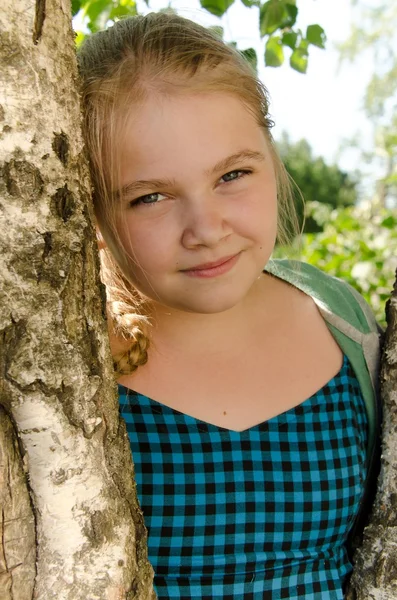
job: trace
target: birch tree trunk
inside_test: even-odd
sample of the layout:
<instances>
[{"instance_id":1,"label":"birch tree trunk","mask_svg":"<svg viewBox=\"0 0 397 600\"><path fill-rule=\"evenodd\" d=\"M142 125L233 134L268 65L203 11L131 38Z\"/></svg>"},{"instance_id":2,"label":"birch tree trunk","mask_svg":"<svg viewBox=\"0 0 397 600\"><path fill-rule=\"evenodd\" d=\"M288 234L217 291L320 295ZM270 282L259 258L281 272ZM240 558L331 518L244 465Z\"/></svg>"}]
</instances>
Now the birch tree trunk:
<instances>
[{"instance_id":1,"label":"birch tree trunk","mask_svg":"<svg viewBox=\"0 0 397 600\"><path fill-rule=\"evenodd\" d=\"M386 315L388 323L385 342L381 375L381 386L384 412L383 419L382 463L378 489L373 512L369 526L364 530L364 541L356 556L356 564L352 579L348 600L397 600L397 594L397 280L392 296L387 305Z\"/></svg>"},{"instance_id":2,"label":"birch tree trunk","mask_svg":"<svg viewBox=\"0 0 397 600\"><path fill-rule=\"evenodd\" d=\"M147 561L145 531L136 498L130 449L124 424L119 422L117 397L106 332L104 292L99 282L96 242L91 219L89 176L80 132L79 98L76 89L77 77L70 0L3 0L0 12L0 62L2 69L0 96L1 145L0 150L0 324L1 342L0 365L0 508L0 600L110 600L154 598L151 567Z\"/></svg>"}]
</instances>

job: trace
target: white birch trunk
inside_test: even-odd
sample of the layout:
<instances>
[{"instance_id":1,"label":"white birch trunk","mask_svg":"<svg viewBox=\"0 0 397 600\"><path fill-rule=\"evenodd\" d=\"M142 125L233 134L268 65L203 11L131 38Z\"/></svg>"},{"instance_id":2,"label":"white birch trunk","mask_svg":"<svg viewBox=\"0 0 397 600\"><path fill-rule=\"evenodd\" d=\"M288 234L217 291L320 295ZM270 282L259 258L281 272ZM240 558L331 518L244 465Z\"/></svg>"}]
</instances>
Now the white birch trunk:
<instances>
[{"instance_id":1,"label":"white birch trunk","mask_svg":"<svg viewBox=\"0 0 397 600\"><path fill-rule=\"evenodd\" d=\"M383 432L381 473L379 478L377 495L369 526L364 530L364 541L362 546L356 554L356 563L348 596L348 600L397 600L397 281L392 296L388 303L386 312L388 325L386 334L381 375L381 386L383 402Z\"/></svg>"},{"instance_id":2,"label":"white birch trunk","mask_svg":"<svg viewBox=\"0 0 397 600\"><path fill-rule=\"evenodd\" d=\"M0 414L0 475L3 479L1 496L2 540L0 551L0 599L112 600L153 598L152 571L146 557L145 530L136 499L130 450L124 425L119 422L117 398L106 332L104 294L99 282L96 243L91 219L90 185L81 136L76 64L69 0L3 0L0 12L0 63L2 67L0 94L0 126L2 130L0 153L0 327L2 346L0 365L0 403L6 411ZM19 444L28 476L25 481L17 449ZM22 540L19 549L16 541L19 530Z\"/></svg>"}]
</instances>

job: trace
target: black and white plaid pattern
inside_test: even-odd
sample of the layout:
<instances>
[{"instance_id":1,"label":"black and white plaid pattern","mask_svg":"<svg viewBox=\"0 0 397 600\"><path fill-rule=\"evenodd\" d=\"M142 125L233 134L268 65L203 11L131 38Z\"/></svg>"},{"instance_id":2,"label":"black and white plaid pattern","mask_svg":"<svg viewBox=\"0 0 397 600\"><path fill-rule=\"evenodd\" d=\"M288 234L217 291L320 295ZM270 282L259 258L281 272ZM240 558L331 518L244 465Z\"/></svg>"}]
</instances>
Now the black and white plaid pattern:
<instances>
[{"instance_id":1,"label":"black and white plaid pattern","mask_svg":"<svg viewBox=\"0 0 397 600\"><path fill-rule=\"evenodd\" d=\"M337 376L304 403L276 417L242 432L232 431L203 422L120 386L120 405L127 427L135 464L137 489L149 535L149 558L154 566L156 591L160 600L216 599L275 600L286 598L290 600L342 600L344 580L351 570L344 545L359 504L366 472L367 422L365 408L357 380L345 356L343 367Z\"/></svg>"}]
</instances>

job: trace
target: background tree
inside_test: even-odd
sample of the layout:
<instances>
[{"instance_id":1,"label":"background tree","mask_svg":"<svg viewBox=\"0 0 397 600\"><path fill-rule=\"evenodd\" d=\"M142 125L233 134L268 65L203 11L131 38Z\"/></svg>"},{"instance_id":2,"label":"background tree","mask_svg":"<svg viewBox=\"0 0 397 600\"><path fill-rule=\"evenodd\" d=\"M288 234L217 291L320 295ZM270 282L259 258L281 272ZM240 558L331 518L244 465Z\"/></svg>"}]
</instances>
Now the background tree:
<instances>
[{"instance_id":1,"label":"background tree","mask_svg":"<svg viewBox=\"0 0 397 600\"><path fill-rule=\"evenodd\" d=\"M284 132L277 145L281 157L289 173L298 187L305 202L317 202L321 204L326 204L332 208L340 208L353 205L357 202L358 196L357 189L357 180L347 173L341 170L336 164L328 165L322 157L313 156L312 148L306 140L302 140L292 143L289 138L288 134ZM324 225L307 213L303 232L310 233L322 231ZM295 195L296 206L300 221L302 224L304 213L304 205L300 195L297 191Z\"/></svg>"},{"instance_id":2,"label":"background tree","mask_svg":"<svg viewBox=\"0 0 397 600\"><path fill-rule=\"evenodd\" d=\"M323 28L317 24L309 25L304 32L296 26L299 2L295 0L269 0L265 2L258 0L241 0L242 4L249 9L257 11L258 17L258 26L261 38L265 41L265 46L263 56L266 66L278 67L283 64L287 53L291 67L301 73L305 73L308 65L310 46L325 48L326 36ZM93 33L118 19L128 16L134 16L138 14L138 3L134 0L72 0L73 15L83 21L89 32ZM199 0L202 9L219 18L223 17L228 10L237 0ZM256 68L258 58L254 48L244 48L240 50ZM81 42L85 34L82 30L77 35L77 46ZM172 0L170 0L167 8L162 10L172 10ZM150 0L144 0L145 6L150 7ZM222 27L214 27L222 35Z\"/></svg>"},{"instance_id":3,"label":"background tree","mask_svg":"<svg viewBox=\"0 0 397 600\"><path fill-rule=\"evenodd\" d=\"M311 264L334 276L339 277L348 282L362 294L374 311L378 321L382 326L386 326L385 313L385 304L389 297L395 278L397 247L397 212L385 209L378 209L376 215L372 215L372 207L369 203L341 208L333 208L326 203L308 202L305 206L305 212L309 219L316 223L321 231L304 233L300 239L296 239L289 247L276 248L275 256L279 258L290 258L302 260Z\"/></svg>"},{"instance_id":4,"label":"background tree","mask_svg":"<svg viewBox=\"0 0 397 600\"><path fill-rule=\"evenodd\" d=\"M368 69L369 79L363 102L363 108L373 126L373 149L362 154L371 174L378 180L373 195L373 204L380 207L397 206L397 46L396 41L397 19L397 3L386 0L378 0L370 4L362 0L355 0L354 5L354 24L349 39L340 46L342 60L354 61L359 57L365 57Z\"/></svg>"}]
</instances>

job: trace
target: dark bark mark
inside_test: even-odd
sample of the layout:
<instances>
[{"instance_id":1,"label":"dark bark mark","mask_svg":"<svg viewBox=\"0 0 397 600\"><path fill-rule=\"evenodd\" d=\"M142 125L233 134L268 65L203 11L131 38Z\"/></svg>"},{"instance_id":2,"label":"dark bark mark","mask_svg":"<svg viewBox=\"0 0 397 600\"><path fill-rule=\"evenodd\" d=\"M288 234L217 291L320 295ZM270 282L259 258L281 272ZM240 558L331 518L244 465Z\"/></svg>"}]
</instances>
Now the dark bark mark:
<instances>
[{"instance_id":1,"label":"dark bark mark","mask_svg":"<svg viewBox=\"0 0 397 600\"><path fill-rule=\"evenodd\" d=\"M51 251L52 249L52 236L51 232L45 232L43 238L44 236L44 241L45 245L44 246L42 257L43 262L44 262Z\"/></svg>"},{"instance_id":2,"label":"dark bark mark","mask_svg":"<svg viewBox=\"0 0 397 600\"><path fill-rule=\"evenodd\" d=\"M83 530L84 535L85 535L93 548L99 548L107 542L111 542L115 538L114 525L114 516L110 511L106 510L102 511L96 510L89 514L89 521ZM84 512L84 507L81 508Z\"/></svg>"},{"instance_id":3,"label":"dark bark mark","mask_svg":"<svg viewBox=\"0 0 397 600\"><path fill-rule=\"evenodd\" d=\"M87 422L87 417L91 420L102 419L103 415L100 415L96 407L96 402L95 398L96 394L89 401L89 406L85 405L85 416L77 411L81 410L81 405L74 403L73 389L70 386L62 385L62 391L55 391L56 395L62 406L63 411L71 427L81 430L86 439L91 439L98 429L104 426L102 420L96 424L91 421L91 423Z\"/></svg>"},{"instance_id":4,"label":"dark bark mark","mask_svg":"<svg viewBox=\"0 0 397 600\"><path fill-rule=\"evenodd\" d=\"M66 183L63 188L58 188L56 192L52 198L55 209L57 213L62 219L65 222L67 222L73 214L75 210L76 205L73 193L69 189Z\"/></svg>"},{"instance_id":5,"label":"dark bark mark","mask_svg":"<svg viewBox=\"0 0 397 600\"><path fill-rule=\"evenodd\" d=\"M13 160L5 164L4 173L5 184L8 192L11 196L18 197L28 200L35 198L41 194L44 184L39 170L33 165L26 161L17 161Z\"/></svg>"},{"instance_id":6,"label":"dark bark mark","mask_svg":"<svg viewBox=\"0 0 397 600\"><path fill-rule=\"evenodd\" d=\"M61 134L55 133L54 136L52 146L53 149L59 159L64 166L67 166L69 151L69 144L67 135L63 132L59 133Z\"/></svg>"},{"instance_id":7,"label":"dark bark mark","mask_svg":"<svg viewBox=\"0 0 397 600\"><path fill-rule=\"evenodd\" d=\"M37 282L39 283L42 279L47 258L51 252L53 247L52 240L52 232L45 232L43 235L44 242L44 246L42 255L42 259L38 269Z\"/></svg>"},{"instance_id":8,"label":"dark bark mark","mask_svg":"<svg viewBox=\"0 0 397 600\"><path fill-rule=\"evenodd\" d=\"M99 289L101 301L101 313L104 320L107 321L107 303L106 290L106 286L101 282L99 282Z\"/></svg>"},{"instance_id":9,"label":"dark bark mark","mask_svg":"<svg viewBox=\"0 0 397 600\"><path fill-rule=\"evenodd\" d=\"M0 332L0 404L8 410L6 411L10 411L10 396L6 388L6 382L8 379L8 372L9 366L13 359L21 339L26 335L26 323L23 321L14 322L11 317L11 324Z\"/></svg>"},{"instance_id":10,"label":"dark bark mark","mask_svg":"<svg viewBox=\"0 0 397 600\"><path fill-rule=\"evenodd\" d=\"M37 45L42 35L43 27L45 19L46 0L36 0L35 20L34 24L33 35L33 44Z\"/></svg>"},{"instance_id":11,"label":"dark bark mark","mask_svg":"<svg viewBox=\"0 0 397 600\"><path fill-rule=\"evenodd\" d=\"M56 485L62 485L68 478L67 472L62 468L54 472L51 472L51 479L55 486Z\"/></svg>"},{"instance_id":12,"label":"dark bark mark","mask_svg":"<svg viewBox=\"0 0 397 600\"><path fill-rule=\"evenodd\" d=\"M0 380L5 378L6 372L6 348L12 336L13 329L13 325L11 324L4 329L0 331ZM0 405L3 399L0 392Z\"/></svg>"},{"instance_id":13,"label":"dark bark mark","mask_svg":"<svg viewBox=\"0 0 397 600\"><path fill-rule=\"evenodd\" d=\"M99 360L99 346L98 341L97 332L92 329L86 321L87 331L90 342L91 350L90 371L91 375L100 375L101 372Z\"/></svg>"},{"instance_id":14,"label":"dark bark mark","mask_svg":"<svg viewBox=\"0 0 397 600\"><path fill-rule=\"evenodd\" d=\"M397 314L393 307L391 303L391 298L386 303L385 309L386 315L386 321L388 326L387 329L387 334L391 332L397 331ZM397 270L395 271L396 279L394 283L392 292L392 296L397 296Z\"/></svg>"},{"instance_id":15,"label":"dark bark mark","mask_svg":"<svg viewBox=\"0 0 397 600\"><path fill-rule=\"evenodd\" d=\"M100 293L101 309L101 314L105 321L107 321L107 307L106 286L99 280L98 284L98 288ZM96 272L99 273L100 271L100 261L98 252L94 252L92 256ZM92 223L92 218L86 204L84 204L83 209L83 214L87 223ZM86 202L91 204L92 202L91 198L87 198ZM84 249L84 257L87 255ZM86 259L84 261L85 266L87 264ZM95 244L97 243L95 240Z\"/></svg>"},{"instance_id":16,"label":"dark bark mark","mask_svg":"<svg viewBox=\"0 0 397 600\"><path fill-rule=\"evenodd\" d=\"M5 119L5 112L3 107L0 103L0 121L4 121Z\"/></svg>"}]
</instances>

